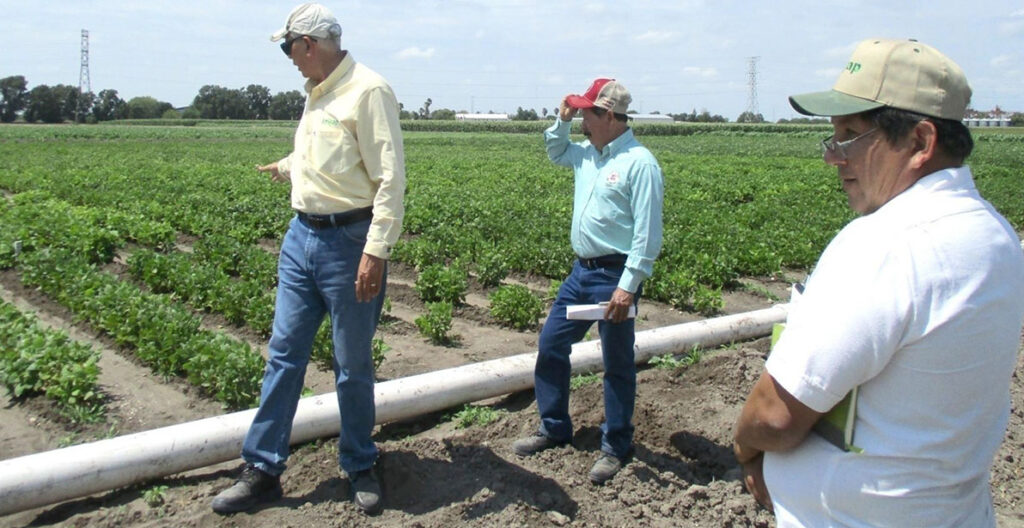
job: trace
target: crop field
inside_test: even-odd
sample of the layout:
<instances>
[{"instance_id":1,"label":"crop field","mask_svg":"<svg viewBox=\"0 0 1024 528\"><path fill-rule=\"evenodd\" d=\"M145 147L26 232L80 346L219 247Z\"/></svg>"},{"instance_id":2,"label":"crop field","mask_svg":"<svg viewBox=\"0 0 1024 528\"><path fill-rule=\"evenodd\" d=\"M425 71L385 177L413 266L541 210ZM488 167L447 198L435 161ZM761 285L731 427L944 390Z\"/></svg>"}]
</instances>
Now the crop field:
<instances>
[{"instance_id":1,"label":"crop field","mask_svg":"<svg viewBox=\"0 0 1024 528\"><path fill-rule=\"evenodd\" d=\"M263 350L273 317L277 249L291 217L288 186L274 183L253 168L288 154L295 123L198 123L194 126L118 125L84 126L0 126L0 383L4 388L4 427L23 419L22 436L0 438L0 460L62 445L255 406L263 371ZM536 334L552 291L571 267L572 173L547 161L538 123L477 127L410 122L404 136L408 184L404 233L390 264L385 311L373 348L381 380L536 349ZM644 313L637 328L648 328L769 305L784 298L790 281L802 279L834 234L853 217L832 169L822 162L818 142L831 132L826 126L659 126L638 127L638 137L658 158L666 178L664 245L652 278L644 284ZM981 129L970 161L980 191L1021 232L1024 228L1024 133ZM317 337L306 393L332 391L330 347L326 324ZM140 391L163 400L148 403Z\"/></svg>"}]
</instances>

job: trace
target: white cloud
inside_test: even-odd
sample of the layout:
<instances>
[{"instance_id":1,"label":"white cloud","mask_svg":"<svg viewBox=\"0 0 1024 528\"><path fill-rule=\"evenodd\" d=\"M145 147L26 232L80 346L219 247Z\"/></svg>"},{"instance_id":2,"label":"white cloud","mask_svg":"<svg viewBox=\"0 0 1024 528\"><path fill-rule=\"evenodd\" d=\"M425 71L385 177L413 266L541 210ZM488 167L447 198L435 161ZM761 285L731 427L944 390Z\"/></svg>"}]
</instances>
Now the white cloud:
<instances>
[{"instance_id":1,"label":"white cloud","mask_svg":"<svg viewBox=\"0 0 1024 528\"><path fill-rule=\"evenodd\" d=\"M677 32L667 31L650 30L646 32L636 36L635 40L642 42L653 43L664 43L673 40L677 36Z\"/></svg>"},{"instance_id":2,"label":"white cloud","mask_svg":"<svg viewBox=\"0 0 1024 528\"><path fill-rule=\"evenodd\" d=\"M995 67L1000 67L1010 65L1013 58L1010 54L1004 54L999 56L998 56L991 59L990 64Z\"/></svg>"},{"instance_id":3,"label":"white cloud","mask_svg":"<svg viewBox=\"0 0 1024 528\"><path fill-rule=\"evenodd\" d=\"M709 77L714 77L718 75L718 70L713 67L695 67L692 66L683 68L683 73L692 76L696 76L708 78Z\"/></svg>"},{"instance_id":4,"label":"white cloud","mask_svg":"<svg viewBox=\"0 0 1024 528\"><path fill-rule=\"evenodd\" d=\"M431 47L431 48L422 49L413 45L412 47L408 47L398 52L394 56L398 59L428 59L434 56L435 52L435 48Z\"/></svg>"}]
</instances>

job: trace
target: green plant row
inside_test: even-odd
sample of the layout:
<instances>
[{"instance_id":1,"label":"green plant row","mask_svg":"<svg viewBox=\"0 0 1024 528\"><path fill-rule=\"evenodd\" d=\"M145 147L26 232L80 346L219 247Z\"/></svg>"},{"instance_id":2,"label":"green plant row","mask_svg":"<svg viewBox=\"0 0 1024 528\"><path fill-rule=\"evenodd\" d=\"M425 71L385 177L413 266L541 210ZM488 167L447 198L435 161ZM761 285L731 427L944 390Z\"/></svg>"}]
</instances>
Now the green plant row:
<instances>
[{"instance_id":1,"label":"green plant row","mask_svg":"<svg viewBox=\"0 0 1024 528\"><path fill-rule=\"evenodd\" d=\"M26 255L19 262L22 282L27 286L38 288L74 313L75 317L110 335L117 343L131 348L139 359L159 374L167 376L185 376L192 384L232 409L246 408L257 404L263 372L263 359L247 345L220 334L200 329L200 319L164 295L148 294L108 273L97 271L95 267L80 256L65 249L46 248Z\"/></svg>"},{"instance_id":2,"label":"green plant row","mask_svg":"<svg viewBox=\"0 0 1024 528\"><path fill-rule=\"evenodd\" d=\"M105 414L104 399L97 382L100 369L97 363L101 354L88 345L71 339L65 332L50 329L39 325L33 316L23 313L8 303L0 301L0 382L15 399L43 395L57 403L57 413L75 422L90 422L103 421Z\"/></svg>"},{"instance_id":3,"label":"green plant row","mask_svg":"<svg viewBox=\"0 0 1024 528\"><path fill-rule=\"evenodd\" d=\"M817 143L830 132L829 126L686 124L689 135L646 135L642 140L661 162L666 181L664 242L651 279L644 283L644 296L686 309L713 312L721 302L721 291L736 287L738 277L771 275L785 268L809 268L840 227L853 218L832 168L823 163ZM287 185L273 184L252 165L276 160L291 150L289 127L256 126L266 137L251 137L244 125L184 127L199 134L155 141L146 134L162 134L179 127L137 127L105 125L124 137L61 142L31 139L35 127L0 127L13 141L0 141L0 187L16 193L40 189L67 203L100 211L118 211L161 224L201 240L220 235L250 246L279 241L292 214ZM392 256L421 270L433 264L454 265L473 273L490 289L511 272L561 279L567 274L574 258L569 243L572 202L572 173L548 162L539 133L455 132L463 124L422 121L414 126L452 126L451 130L432 132L405 129L407 188L403 237ZM1024 162L1024 144L1015 133L978 131L975 152L969 159L981 191L1018 229L1024 228L1024 193L1020 192L1019 168ZM0 260L16 251L0 233ZM541 122L485 123L492 126L543 126ZM243 268L226 273L242 276Z\"/></svg>"},{"instance_id":4,"label":"green plant row","mask_svg":"<svg viewBox=\"0 0 1024 528\"><path fill-rule=\"evenodd\" d=\"M254 280L240 280L233 278L217 267L185 253L160 253L145 249L134 251L127 259L127 268L131 276L148 286L153 292L172 294L196 310L220 313L230 322L237 325L246 325L264 337L270 336L275 298L275 291Z\"/></svg>"},{"instance_id":5,"label":"green plant row","mask_svg":"<svg viewBox=\"0 0 1024 528\"><path fill-rule=\"evenodd\" d=\"M252 244L260 239L280 237L294 213L288 208L288 185L272 184L267 176L254 170L254 160L265 162L275 161L288 150L286 145L269 146L258 142L247 146L245 155L234 145L225 150L224 145L199 139L184 142L112 141L76 142L55 144L44 141L0 143L0 156L9 170L0 173L0 186L16 194L32 190L45 190L52 196L72 205L119 212L141 219L166 224L175 232L198 236L219 235Z\"/></svg>"}]
</instances>

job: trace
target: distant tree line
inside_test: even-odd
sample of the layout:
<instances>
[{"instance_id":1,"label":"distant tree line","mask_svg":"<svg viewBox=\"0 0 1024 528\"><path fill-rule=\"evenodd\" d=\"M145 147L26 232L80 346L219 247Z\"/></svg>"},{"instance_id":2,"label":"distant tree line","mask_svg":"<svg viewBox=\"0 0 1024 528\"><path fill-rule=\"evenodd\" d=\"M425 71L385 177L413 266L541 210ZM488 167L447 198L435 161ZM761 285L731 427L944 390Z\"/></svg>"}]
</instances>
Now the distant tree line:
<instances>
[{"instance_id":1,"label":"distant tree line","mask_svg":"<svg viewBox=\"0 0 1024 528\"><path fill-rule=\"evenodd\" d=\"M189 107L180 112L169 103L147 96L135 97L127 101L123 100L115 89L106 89L97 93L80 93L78 87L61 84L55 86L39 85L29 90L27 81L23 75L0 78L0 122L9 123L15 121L20 114L26 122L60 123L65 121L96 122L124 119L187 118L220 119L268 119L295 120L300 118L306 98L296 89L271 96L268 87L252 84L243 89L230 89L214 85L203 86Z\"/></svg>"},{"instance_id":2,"label":"distant tree line","mask_svg":"<svg viewBox=\"0 0 1024 528\"><path fill-rule=\"evenodd\" d=\"M39 85L29 90L25 76L17 75L0 79L0 122L7 123L15 121L20 114L26 122L60 123L65 121L96 122L124 119L186 118L217 119L296 120L301 117L306 97L297 90L278 93L272 96L268 87L252 84L244 88L232 89L216 85L204 85L188 107L179 112L170 104L147 96L135 97L127 101L123 100L115 89L105 89L96 94L90 93L80 94L77 87L61 84L55 86ZM433 100L428 98L418 110L408 110L400 103L400 119L454 120L456 113L469 113L445 108L432 109ZM728 119L703 109L698 113L696 108L689 113L668 114L674 121L704 123L726 123ZM508 117L514 121L531 121L556 118L557 110L550 114L548 108L542 108L540 115L536 110L518 107L516 112ZM997 106L992 112L984 112L968 109L968 117L1009 117L1012 126L1024 126L1024 112L1006 113ZM762 114L745 111L736 119L736 123L764 123ZM777 123L828 123L826 119L799 117L791 119L780 119Z\"/></svg>"}]
</instances>

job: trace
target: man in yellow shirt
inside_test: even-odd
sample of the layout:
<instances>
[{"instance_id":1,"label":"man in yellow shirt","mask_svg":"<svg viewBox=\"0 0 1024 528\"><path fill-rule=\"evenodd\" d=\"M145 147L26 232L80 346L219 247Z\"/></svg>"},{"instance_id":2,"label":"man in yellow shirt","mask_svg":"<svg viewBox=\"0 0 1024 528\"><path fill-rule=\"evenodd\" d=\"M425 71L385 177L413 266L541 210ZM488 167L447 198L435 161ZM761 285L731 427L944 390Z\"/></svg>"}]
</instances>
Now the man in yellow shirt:
<instances>
[{"instance_id":1,"label":"man in yellow shirt","mask_svg":"<svg viewBox=\"0 0 1024 528\"><path fill-rule=\"evenodd\" d=\"M217 513L241 512L282 497L279 475L284 471L292 422L315 335L325 314L330 316L334 346L336 388L340 413L339 464L348 476L355 505L368 514L380 512L381 487L373 468L378 452L371 436L375 423L374 380L371 343L382 307L387 258L400 233L404 210L402 200L405 187L404 160L397 98L383 77L355 61L349 52L340 48L341 26L325 6L310 3L294 8L282 29L272 36L306 79L307 101L295 135L293 153L275 163L258 167L276 181L291 182L291 205L296 212L281 246L275 315L260 405L243 445L242 456L247 465L237 482L214 499L212 506Z\"/></svg>"}]
</instances>

